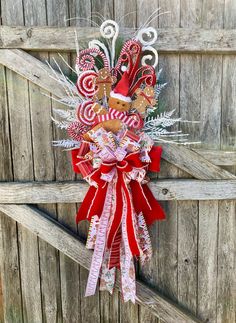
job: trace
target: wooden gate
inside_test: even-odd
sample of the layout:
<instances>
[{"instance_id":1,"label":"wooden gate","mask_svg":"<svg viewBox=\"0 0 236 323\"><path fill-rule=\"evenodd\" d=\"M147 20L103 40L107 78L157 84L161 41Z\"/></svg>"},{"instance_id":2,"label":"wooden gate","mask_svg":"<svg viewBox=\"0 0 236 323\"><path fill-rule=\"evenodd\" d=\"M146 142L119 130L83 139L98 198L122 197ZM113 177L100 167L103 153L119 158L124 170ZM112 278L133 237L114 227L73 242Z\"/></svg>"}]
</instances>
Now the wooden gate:
<instances>
[{"instance_id":1,"label":"wooden gate","mask_svg":"<svg viewBox=\"0 0 236 323\"><path fill-rule=\"evenodd\" d=\"M70 323L111 322L215 322L230 323L235 322L234 265L236 177L236 28L236 2L232 0L158 0L152 1L126 0L65 0L29 1L1 0L0 55L0 229L1 272L0 281L0 322L15 323L66 322ZM82 200L88 186L76 177L71 170L69 154L51 147L51 140L62 138L66 135L53 127L50 120L51 108L60 106L49 96L62 97L63 91L48 74L45 59L54 64L54 56L64 71L69 74L65 61L73 65L75 58L74 28L76 24L81 45L98 34L98 30L86 20L65 20L74 17L91 17L100 24L100 13L107 18L114 18L126 27L134 27L145 22L147 18L159 5L163 11L171 10L171 14L163 15L151 23L158 28L159 40L157 46L160 56L159 65L163 68L164 78L169 84L161 100L165 102L167 109L176 109L176 114L188 120L200 120L200 124L183 126L191 139L202 140L201 149L189 149L182 146L163 144L162 170L158 179L153 178L151 186L156 198L162 202L167 214L167 221L153 225L151 229L154 257L146 267L138 268L137 305L122 303L117 289L113 296L101 292L90 298L83 298L92 253L85 249L83 242L86 231L85 224L76 228L74 218L77 206ZM60 59L58 52L63 56L64 61Z\"/></svg>"}]
</instances>

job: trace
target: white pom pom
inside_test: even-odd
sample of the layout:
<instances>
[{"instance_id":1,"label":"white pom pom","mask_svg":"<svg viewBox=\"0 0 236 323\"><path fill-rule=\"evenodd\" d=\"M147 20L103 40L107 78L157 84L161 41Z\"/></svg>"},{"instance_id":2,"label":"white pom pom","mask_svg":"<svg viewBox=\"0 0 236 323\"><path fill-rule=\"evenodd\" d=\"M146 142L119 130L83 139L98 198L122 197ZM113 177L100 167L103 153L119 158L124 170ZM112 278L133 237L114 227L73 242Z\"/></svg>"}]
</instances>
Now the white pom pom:
<instances>
[{"instance_id":1,"label":"white pom pom","mask_svg":"<svg viewBox=\"0 0 236 323\"><path fill-rule=\"evenodd\" d=\"M124 65L122 66L121 67L121 71L125 72L127 69L128 68Z\"/></svg>"}]
</instances>

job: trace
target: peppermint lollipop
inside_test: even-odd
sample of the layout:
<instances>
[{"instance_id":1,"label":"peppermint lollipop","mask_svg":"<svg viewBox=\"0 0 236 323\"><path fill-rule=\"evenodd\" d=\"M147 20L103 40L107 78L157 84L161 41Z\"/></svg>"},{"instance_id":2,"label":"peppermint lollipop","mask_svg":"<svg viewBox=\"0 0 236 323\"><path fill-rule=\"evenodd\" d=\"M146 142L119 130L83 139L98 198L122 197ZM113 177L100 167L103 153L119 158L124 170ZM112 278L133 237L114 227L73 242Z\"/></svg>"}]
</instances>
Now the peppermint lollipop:
<instances>
[{"instance_id":1,"label":"peppermint lollipop","mask_svg":"<svg viewBox=\"0 0 236 323\"><path fill-rule=\"evenodd\" d=\"M91 98L95 95L97 88L96 90L95 78L97 77L97 73L93 71L89 70L81 73L78 77L78 79L76 85L78 90L80 94L87 98Z\"/></svg>"},{"instance_id":2,"label":"peppermint lollipop","mask_svg":"<svg viewBox=\"0 0 236 323\"><path fill-rule=\"evenodd\" d=\"M80 123L76 121L74 122L72 122L67 129L68 135L73 139L77 141L81 141L83 139L82 135L88 131L91 128L87 126Z\"/></svg>"},{"instance_id":3,"label":"peppermint lollipop","mask_svg":"<svg viewBox=\"0 0 236 323\"><path fill-rule=\"evenodd\" d=\"M92 126L94 124L94 120L96 116L96 114L93 109L94 102L92 101L84 101L84 102L80 104L77 108L77 117L79 121L83 124L88 126Z\"/></svg>"}]
</instances>

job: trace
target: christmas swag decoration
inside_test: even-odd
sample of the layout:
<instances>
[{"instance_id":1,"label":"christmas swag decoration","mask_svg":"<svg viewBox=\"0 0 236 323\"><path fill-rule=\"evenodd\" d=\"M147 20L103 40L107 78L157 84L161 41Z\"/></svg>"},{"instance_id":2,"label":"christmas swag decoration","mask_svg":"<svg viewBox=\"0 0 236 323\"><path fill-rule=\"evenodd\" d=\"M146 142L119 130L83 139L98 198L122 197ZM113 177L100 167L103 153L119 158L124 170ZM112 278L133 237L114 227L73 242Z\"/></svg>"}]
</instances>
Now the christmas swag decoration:
<instances>
[{"instance_id":1,"label":"christmas swag decoration","mask_svg":"<svg viewBox=\"0 0 236 323\"><path fill-rule=\"evenodd\" d=\"M59 127L67 129L68 135L71 139L53 142L57 146L61 146L71 149L73 169L76 173L80 173L90 186L77 215L76 221L88 220L90 224L86 247L94 250L86 291L86 296L94 295L100 277L100 290L107 290L112 293L115 282L116 270L120 269L121 288L124 301L135 301L136 296L134 259L139 259L142 265L152 258L152 250L148 228L154 221L164 219L165 215L148 186L147 171L159 172L162 147L154 145L154 141L162 141L164 136L179 136L180 132L170 132L166 129L180 119L171 119L172 112L157 115L158 97L161 90L165 85L159 83L160 73L155 72L158 62L158 54L152 46L157 41L157 33L155 29L147 26L138 30L132 39L123 42L118 38L119 28L118 24L112 20L107 20L100 26L101 40L91 40L87 49L79 50L76 62L77 81L76 85L61 73L59 83L65 88L68 95L59 101L73 108L67 111L54 110L54 112L66 120L60 121L53 119ZM118 41L121 49L117 51Z\"/></svg>"}]
</instances>

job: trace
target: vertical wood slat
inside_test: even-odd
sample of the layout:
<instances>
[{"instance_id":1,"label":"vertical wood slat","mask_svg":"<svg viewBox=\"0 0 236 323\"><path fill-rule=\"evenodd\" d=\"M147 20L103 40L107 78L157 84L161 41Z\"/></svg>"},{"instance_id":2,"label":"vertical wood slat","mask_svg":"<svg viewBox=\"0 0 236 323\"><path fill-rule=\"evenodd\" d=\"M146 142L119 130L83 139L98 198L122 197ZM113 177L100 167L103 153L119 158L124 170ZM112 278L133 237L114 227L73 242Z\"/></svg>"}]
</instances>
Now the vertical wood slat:
<instances>
[{"instance_id":1,"label":"vertical wood slat","mask_svg":"<svg viewBox=\"0 0 236 323\"><path fill-rule=\"evenodd\" d=\"M0 264L1 276L0 287L1 291L0 300L0 320L9 323L13 321L23 322L22 301L20 275L19 260L16 222L11 220L2 213L0 213ZM11 181L13 178L12 169L11 150L9 116L7 97L6 70L2 65L0 69L0 147L1 154L0 155L0 181ZM9 10L12 8L1 6L1 13L5 10Z\"/></svg>"},{"instance_id":2,"label":"vertical wood slat","mask_svg":"<svg viewBox=\"0 0 236 323\"><path fill-rule=\"evenodd\" d=\"M9 323L14 321L23 322L22 301L20 277L19 259L16 222L11 220L2 213L0 213L0 267L1 273L2 295L2 307L4 319L4 322ZM9 116L7 99L6 80L6 75L5 68L1 65L0 72L0 120L2 121L0 124L0 149L2 153L0 155L0 181L9 181L13 179L11 160L11 148L9 126Z\"/></svg>"},{"instance_id":3,"label":"vertical wood slat","mask_svg":"<svg viewBox=\"0 0 236 323\"><path fill-rule=\"evenodd\" d=\"M178 296L178 216L178 206L176 201L165 203L163 203L167 217L165 221L159 223L158 242L158 278L159 276L158 288L167 296L177 302ZM162 77L164 81L169 83L160 96L160 102L164 103L165 110L169 111L175 108L175 115L178 116L180 111L179 100L179 77L180 59L179 55L159 55L159 67L164 69ZM172 27L179 27L180 23L180 0L167 0L169 1L159 0L159 7L161 7L163 12L168 11L172 11L168 14L166 14L159 17L159 28ZM167 178L178 177L178 169L174 166L167 163L162 163L161 167L160 178L167 177Z\"/></svg>"},{"instance_id":4,"label":"vertical wood slat","mask_svg":"<svg viewBox=\"0 0 236 323\"><path fill-rule=\"evenodd\" d=\"M80 266L63 254L59 252L59 265L61 284L62 318L63 322L78 322L82 321L81 312L81 297L80 292L81 288L80 279ZM63 27L68 25L69 10L74 5L66 1L54 1L47 1L47 18L49 26L56 26ZM55 176L57 180L74 180L75 177L71 167L69 154L57 148L53 148L55 159ZM77 232L77 227L75 221L76 205L70 204L57 204L57 216L59 221L75 232ZM50 53L49 58L50 64L54 67L56 67L53 59L57 61L64 73L69 74L70 72L67 66L62 62L57 53ZM53 139L57 140L65 137L65 132L58 129L53 125ZM65 109L65 106L58 103L52 100L51 105L52 108L61 108ZM70 58L69 54L62 54L62 55L66 62L70 63Z\"/></svg>"},{"instance_id":5,"label":"vertical wood slat","mask_svg":"<svg viewBox=\"0 0 236 323\"><path fill-rule=\"evenodd\" d=\"M236 212L236 200L232 201L219 201L219 218L218 241L217 274L217 323L230 323L235 321L236 306L235 297L235 242ZM227 56L223 56L222 81L222 106L221 129L221 149L236 149L236 94L236 61L235 57ZM230 0L225 2L224 15L224 29L236 28L236 1ZM229 168L229 170L236 174L236 166Z\"/></svg>"},{"instance_id":6,"label":"vertical wood slat","mask_svg":"<svg viewBox=\"0 0 236 323\"><path fill-rule=\"evenodd\" d=\"M178 302L183 306L195 314L197 309L197 252L198 222L198 201L185 201L183 202L178 202ZM182 54L180 57L180 115L183 120L189 120L198 121L200 118L200 79L201 55L190 55ZM201 26L202 0L181 0L181 27L189 28ZM183 132L190 134L188 140L199 141L199 124L180 123ZM187 178L192 177L179 169L179 176Z\"/></svg>"},{"instance_id":7,"label":"vertical wood slat","mask_svg":"<svg viewBox=\"0 0 236 323\"><path fill-rule=\"evenodd\" d=\"M218 214L218 202L206 201L199 201L199 230L198 253L198 305L197 312L202 320L216 321L216 308L217 254L217 238L218 222L216 214ZM221 97L222 59L222 55L202 55L201 78L201 114L200 137L205 146L212 148L218 148L220 143L221 104ZM223 7L224 1L220 0L216 2L213 0L208 1L204 0L202 10L202 28L223 28Z\"/></svg>"},{"instance_id":8,"label":"vertical wood slat","mask_svg":"<svg viewBox=\"0 0 236 323\"><path fill-rule=\"evenodd\" d=\"M11 71L7 71L8 95L9 100L10 120L11 130L12 150L13 164L14 180L34 180L32 154L32 148L30 122L29 100L28 93L28 83L22 78ZM33 322L36 320L40 321L42 319L41 304L40 274L39 271L38 246L38 239L22 227L18 225L19 239L19 248L23 304L24 320Z\"/></svg>"},{"instance_id":9,"label":"vertical wood slat","mask_svg":"<svg viewBox=\"0 0 236 323\"><path fill-rule=\"evenodd\" d=\"M42 95L40 88L29 81L29 97L32 133L32 137L34 168L34 178L39 181L52 180L54 179L54 166L53 149L51 144L52 138L52 129L50 117L50 99ZM42 320L45 322L62 322L61 305L59 265L58 258L58 252L51 246L41 239L38 239L40 277L41 287L42 313ZM38 0L34 1L24 0L24 21L26 26L46 25L47 21L47 9L44 2ZM56 206L52 204L48 205L40 205L39 203L38 207L48 213L55 217L56 215ZM33 53L33 56L40 60L44 61L49 58L47 53Z\"/></svg>"},{"instance_id":10,"label":"vertical wood slat","mask_svg":"<svg viewBox=\"0 0 236 323\"><path fill-rule=\"evenodd\" d=\"M28 82L11 71L7 70L8 99L9 107L10 125L13 168L13 174L14 180L33 180L32 147L30 121L28 89ZM18 224L17 225L18 233L19 254L23 312L23 321L42 321L41 300L41 296L38 254L38 239ZM2 1L2 23L13 25L24 25L23 4L19 1Z\"/></svg>"}]
</instances>

